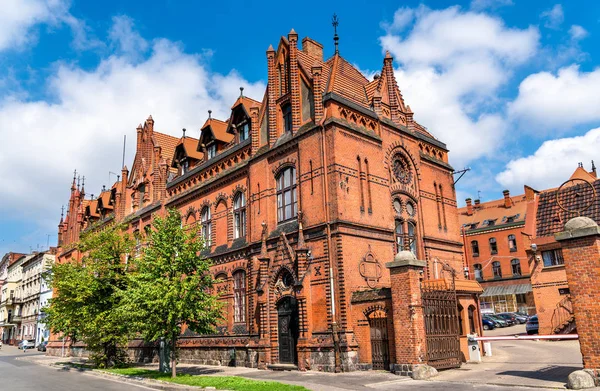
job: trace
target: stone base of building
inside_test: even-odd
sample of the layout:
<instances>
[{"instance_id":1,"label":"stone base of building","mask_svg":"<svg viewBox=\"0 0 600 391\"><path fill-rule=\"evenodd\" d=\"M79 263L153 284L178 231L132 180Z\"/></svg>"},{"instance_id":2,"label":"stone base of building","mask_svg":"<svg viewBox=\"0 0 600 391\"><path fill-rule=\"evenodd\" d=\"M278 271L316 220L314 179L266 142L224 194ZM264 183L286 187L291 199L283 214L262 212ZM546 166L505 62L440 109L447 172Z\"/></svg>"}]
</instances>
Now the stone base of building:
<instances>
[{"instance_id":1,"label":"stone base of building","mask_svg":"<svg viewBox=\"0 0 600 391\"><path fill-rule=\"evenodd\" d=\"M434 368L426 364L390 364L390 370L391 372L401 376L408 376L416 380L426 380L433 377L437 376L438 371Z\"/></svg>"}]
</instances>

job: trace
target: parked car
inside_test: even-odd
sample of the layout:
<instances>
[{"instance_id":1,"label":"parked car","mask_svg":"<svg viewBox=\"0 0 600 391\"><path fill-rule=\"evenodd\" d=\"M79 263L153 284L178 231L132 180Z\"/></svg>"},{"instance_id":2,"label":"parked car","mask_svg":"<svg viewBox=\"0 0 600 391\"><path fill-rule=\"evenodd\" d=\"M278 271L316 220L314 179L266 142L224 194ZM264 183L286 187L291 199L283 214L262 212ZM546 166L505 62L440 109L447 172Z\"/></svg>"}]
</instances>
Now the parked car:
<instances>
[{"instance_id":1,"label":"parked car","mask_svg":"<svg viewBox=\"0 0 600 391\"><path fill-rule=\"evenodd\" d=\"M515 316L512 313L508 313L507 312L503 313L495 314L499 317L505 320L508 324L510 326L517 324L518 322Z\"/></svg>"},{"instance_id":2,"label":"parked car","mask_svg":"<svg viewBox=\"0 0 600 391\"><path fill-rule=\"evenodd\" d=\"M529 317L526 315L516 312L517 313L512 313L515 317L520 325L526 323Z\"/></svg>"},{"instance_id":3,"label":"parked car","mask_svg":"<svg viewBox=\"0 0 600 391\"><path fill-rule=\"evenodd\" d=\"M38 352L39 351L46 352L46 347L48 342L46 341L41 342L37 347Z\"/></svg>"},{"instance_id":4,"label":"parked car","mask_svg":"<svg viewBox=\"0 0 600 391\"><path fill-rule=\"evenodd\" d=\"M18 347L20 349L33 349L35 346L35 340L23 340L19 342Z\"/></svg>"},{"instance_id":5,"label":"parked car","mask_svg":"<svg viewBox=\"0 0 600 391\"><path fill-rule=\"evenodd\" d=\"M527 320L526 325L526 333L530 335L539 333L539 328L538 315L533 315Z\"/></svg>"},{"instance_id":6,"label":"parked car","mask_svg":"<svg viewBox=\"0 0 600 391\"><path fill-rule=\"evenodd\" d=\"M496 315L486 315L490 318L495 321L499 324L499 327L505 327L509 326L508 322L502 318Z\"/></svg>"},{"instance_id":7,"label":"parked car","mask_svg":"<svg viewBox=\"0 0 600 391\"><path fill-rule=\"evenodd\" d=\"M482 320L482 325L484 330L492 330L496 328L496 322L495 322L488 318L483 317Z\"/></svg>"}]
</instances>

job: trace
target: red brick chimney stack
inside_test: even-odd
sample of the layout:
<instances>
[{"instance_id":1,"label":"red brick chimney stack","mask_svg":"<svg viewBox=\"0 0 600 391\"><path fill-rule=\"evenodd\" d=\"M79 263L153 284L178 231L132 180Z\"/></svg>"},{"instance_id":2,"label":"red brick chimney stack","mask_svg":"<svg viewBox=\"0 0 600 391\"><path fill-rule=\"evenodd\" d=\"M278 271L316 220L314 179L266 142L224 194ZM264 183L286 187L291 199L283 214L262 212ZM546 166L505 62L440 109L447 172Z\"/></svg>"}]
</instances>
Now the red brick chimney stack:
<instances>
[{"instance_id":1,"label":"red brick chimney stack","mask_svg":"<svg viewBox=\"0 0 600 391\"><path fill-rule=\"evenodd\" d=\"M475 201L474 199L474 208L478 209L480 206L480 199L476 199Z\"/></svg>"},{"instance_id":2,"label":"red brick chimney stack","mask_svg":"<svg viewBox=\"0 0 600 391\"><path fill-rule=\"evenodd\" d=\"M471 216L472 214L473 216L473 209L472 202L471 198L467 198L466 200L467 210L467 215Z\"/></svg>"},{"instance_id":3,"label":"red brick chimney stack","mask_svg":"<svg viewBox=\"0 0 600 391\"><path fill-rule=\"evenodd\" d=\"M511 208L512 204L511 197L510 199L510 194L509 190L505 190L503 191L504 199L504 204L505 208Z\"/></svg>"}]
</instances>

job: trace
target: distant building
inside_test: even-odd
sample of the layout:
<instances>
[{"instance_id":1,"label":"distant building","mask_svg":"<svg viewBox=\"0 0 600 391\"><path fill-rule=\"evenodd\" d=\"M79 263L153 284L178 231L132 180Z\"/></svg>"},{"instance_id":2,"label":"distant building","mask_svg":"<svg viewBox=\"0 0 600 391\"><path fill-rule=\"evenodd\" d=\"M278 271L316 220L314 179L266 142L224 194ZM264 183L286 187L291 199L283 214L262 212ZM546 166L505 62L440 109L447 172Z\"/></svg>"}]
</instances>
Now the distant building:
<instances>
[{"instance_id":1,"label":"distant building","mask_svg":"<svg viewBox=\"0 0 600 391\"><path fill-rule=\"evenodd\" d=\"M480 282L484 290L480 297L481 313L517 312L534 313L535 308L530 280L530 271L524 238L524 232L527 214L527 201L524 195L515 196L511 197L509 191L505 190L501 199L481 203L476 199L474 205L470 199L466 199L467 206L459 209L459 218L461 224L466 258L470 277Z\"/></svg>"},{"instance_id":2,"label":"distant building","mask_svg":"<svg viewBox=\"0 0 600 391\"><path fill-rule=\"evenodd\" d=\"M19 256L10 258L7 267L7 273L5 282L3 283L0 300L0 327L2 334L3 343L14 344L22 339L22 331L21 327L22 317L22 309L23 297L20 283L22 279L22 264L34 256L32 255L25 255L19 254Z\"/></svg>"},{"instance_id":3,"label":"distant building","mask_svg":"<svg viewBox=\"0 0 600 391\"><path fill-rule=\"evenodd\" d=\"M40 330L39 326L41 303L41 293L43 274L54 261L55 256L52 251L38 253L22 263L23 275L20 285L20 289L22 300L22 312L21 333L22 339L35 340L37 345L40 340ZM46 285L45 290L48 289Z\"/></svg>"}]
</instances>

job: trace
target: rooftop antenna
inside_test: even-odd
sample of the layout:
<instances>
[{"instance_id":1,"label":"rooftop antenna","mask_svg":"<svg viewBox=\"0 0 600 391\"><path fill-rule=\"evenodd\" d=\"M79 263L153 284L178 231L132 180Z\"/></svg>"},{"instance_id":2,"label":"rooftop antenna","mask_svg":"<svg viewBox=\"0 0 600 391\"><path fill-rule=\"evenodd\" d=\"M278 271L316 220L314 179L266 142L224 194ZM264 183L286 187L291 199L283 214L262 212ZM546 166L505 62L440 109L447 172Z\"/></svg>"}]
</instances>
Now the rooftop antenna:
<instances>
[{"instance_id":1,"label":"rooftop antenna","mask_svg":"<svg viewBox=\"0 0 600 391\"><path fill-rule=\"evenodd\" d=\"M49 249L49 239L51 235L52 234L46 234L47 238L47 244L46 248Z\"/></svg>"},{"instance_id":2,"label":"rooftop antenna","mask_svg":"<svg viewBox=\"0 0 600 391\"><path fill-rule=\"evenodd\" d=\"M111 179L111 175L115 175L118 178L119 178L119 175L118 174L111 171L109 171L108 178L108 183L110 184L111 182L110 177ZM118 180L117 178L117 182Z\"/></svg>"},{"instance_id":3,"label":"rooftop antenna","mask_svg":"<svg viewBox=\"0 0 600 391\"><path fill-rule=\"evenodd\" d=\"M339 21L337 16L334 12L332 20L332 25L334 28L334 38L335 50L335 54L338 54L339 52L338 45L339 37L337 33L337 28L339 24Z\"/></svg>"},{"instance_id":4,"label":"rooftop antenna","mask_svg":"<svg viewBox=\"0 0 600 391\"><path fill-rule=\"evenodd\" d=\"M240 97L242 98L244 97L243 93L244 87L240 87Z\"/></svg>"},{"instance_id":5,"label":"rooftop antenna","mask_svg":"<svg viewBox=\"0 0 600 391\"><path fill-rule=\"evenodd\" d=\"M126 135L124 135L123 148L122 164L121 167L122 167L126 166L124 164L125 156L126 140Z\"/></svg>"}]
</instances>

